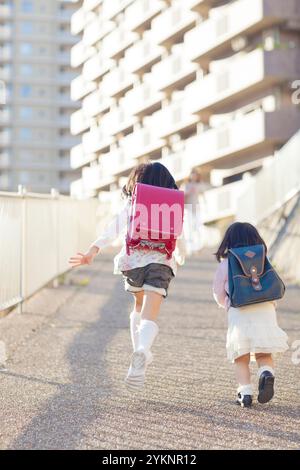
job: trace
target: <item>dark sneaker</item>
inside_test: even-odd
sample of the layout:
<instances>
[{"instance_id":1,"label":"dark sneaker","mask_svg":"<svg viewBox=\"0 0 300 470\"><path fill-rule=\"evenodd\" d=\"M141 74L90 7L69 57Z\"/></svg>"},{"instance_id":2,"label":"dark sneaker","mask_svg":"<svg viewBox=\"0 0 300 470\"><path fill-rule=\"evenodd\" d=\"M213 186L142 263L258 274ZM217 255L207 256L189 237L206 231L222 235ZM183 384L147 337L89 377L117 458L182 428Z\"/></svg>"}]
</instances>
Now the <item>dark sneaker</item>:
<instances>
[{"instance_id":1,"label":"dark sneaker","mask_svg":"<svg viewBox=\"0 0 300 470\"><path fill-rule=\"evenodd\" d=\"M263 371L261 375L260 374L258 389L259 392L258 397L258 402L262 404L265 403L269 402L272 398L274 394L274 384L275 378L273 374L269 371Z\"/></svg>"},{"instance_id":2,"label":"dark sneaker","mask_svg":"<svg viewBox=\"0 0 300 470\"><path fill-rule=\"evenodd\" d=\"M238 393L237 404L241 406L242 407L250 408L252 405L252 395L244 395L240 393Z\"/></svg>"}]
</instances>

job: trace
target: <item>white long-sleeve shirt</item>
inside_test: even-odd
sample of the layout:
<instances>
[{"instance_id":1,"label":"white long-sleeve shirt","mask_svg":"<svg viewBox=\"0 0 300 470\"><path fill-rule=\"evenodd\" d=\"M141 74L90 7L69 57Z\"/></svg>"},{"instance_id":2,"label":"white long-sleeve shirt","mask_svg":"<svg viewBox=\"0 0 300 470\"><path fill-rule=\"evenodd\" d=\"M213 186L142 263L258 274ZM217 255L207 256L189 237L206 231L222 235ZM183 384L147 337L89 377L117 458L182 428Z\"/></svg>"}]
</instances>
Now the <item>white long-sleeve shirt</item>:
<instances>
[{"instance_id":1,"label":"white long-sleeve shirt","mask_svg":"<svg viewBox=\"0 0 300 470\"><path fill-rule=\"evenodd\" d=\"M92 246L96 246L100 249L110 246L113 242L122 237L123 241L122 248L114 260L114 274L120 274L124 271L146 266L151 263L157 263L166 265L170 267L176 276L177 271L177 265L183 265L185 260L185 243L183 237L178 238L175 251L174 251L171 259L167 258L166 254L154 250L140 249L131 250L129 255L127 254L126 245L126 238L127 224L129 216L130 205L130 201L128 200L120 212L113 218L104 231L92 244Z\"/></svg>"}]
</instances>

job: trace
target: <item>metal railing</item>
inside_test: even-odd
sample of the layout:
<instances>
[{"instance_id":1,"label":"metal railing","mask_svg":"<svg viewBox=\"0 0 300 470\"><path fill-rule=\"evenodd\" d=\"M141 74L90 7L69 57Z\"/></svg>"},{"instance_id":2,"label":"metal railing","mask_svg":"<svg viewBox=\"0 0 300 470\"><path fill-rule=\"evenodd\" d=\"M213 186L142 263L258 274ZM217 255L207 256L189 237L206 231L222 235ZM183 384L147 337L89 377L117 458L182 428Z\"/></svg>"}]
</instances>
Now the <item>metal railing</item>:
<instances>
[{"instance_id":1,"label":"metal railing","mask_svg":"<svg viewBox=\"0 0 300 470\"><path fill-rule=\"evenodd\" d=\"M69 269L68 260L69 256L79 251L84 251L95 238L97 225L96 216L98 203L97 199L79 200L60 195L53 189L50 195L29 193L20 185L18 193L8 192L0 192L0 311L11 307L20 303L50 281Z\"/></svg>"},{"instance_id":2,"label":"metal railing","mask_svg":"<svg viewBox=\"0 0 300 470\"><path fill-rule=\"evenodd\" d=\"M241 221L246 220L255 224L260 222L281 207L300 191L300 160L299 156L300 150L300 130L282 149L277 152L274 158L268 166L260 171L256 176L248 180L243 193L240 197L238 201L237 219Z\"/></svg>"}]
</instances>

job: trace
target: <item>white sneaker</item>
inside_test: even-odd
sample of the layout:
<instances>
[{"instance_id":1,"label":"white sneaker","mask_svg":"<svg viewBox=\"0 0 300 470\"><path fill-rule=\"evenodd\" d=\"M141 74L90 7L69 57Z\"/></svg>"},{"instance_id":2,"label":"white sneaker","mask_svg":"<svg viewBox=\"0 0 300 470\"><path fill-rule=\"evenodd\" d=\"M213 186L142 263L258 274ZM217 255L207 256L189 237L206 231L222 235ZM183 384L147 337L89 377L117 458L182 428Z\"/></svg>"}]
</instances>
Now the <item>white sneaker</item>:
<instances>
[{"instance_id":1,"label":"white sneaker","mask_svg":"<svg viewBox=\"0 0 300 470\"><path fill-rule=\"evenodd\" d=\"M132 390L137 391L135 390L140 390L144 387L145 379L145 373L147 364L147 360L146 355L143 351L137 351L132 354L131 362L125 382L128 387Z\"/></svg>"}]
</instances>

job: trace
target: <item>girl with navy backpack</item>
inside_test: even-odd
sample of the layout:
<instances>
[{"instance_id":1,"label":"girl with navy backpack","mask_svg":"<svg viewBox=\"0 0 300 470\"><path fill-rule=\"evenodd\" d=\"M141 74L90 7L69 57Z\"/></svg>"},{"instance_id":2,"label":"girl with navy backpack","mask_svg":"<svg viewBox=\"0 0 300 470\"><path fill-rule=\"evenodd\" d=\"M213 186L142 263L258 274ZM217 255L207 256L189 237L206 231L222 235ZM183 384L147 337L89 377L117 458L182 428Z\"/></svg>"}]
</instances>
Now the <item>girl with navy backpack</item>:
<instances>
[{"instance_id":1,"label":"girl with navy backpack","mask_svg":"<svg viewBox=\"0 0 300 470\"><path fill-rule=\"evenodd\" d=\"M144 387L146 367L152 362L152 355L151 348L159 330L157 320L163 298L167 297L169 285L176 274L178 265L184 264L185 243L180 235L182 230L184 199L184 194L178 190L174 179L166 167L159 162L140 164L133 170L123 190L125 205L118 215L114 218L103 234L93 242L86 253L78 253L69 260L73 267L91 263L97 254L104 248L110 245L122 234L123 244L121 251L114 259L114 274L123 274L125 290L134 295L134 307L130 315L130 328L133 351L131 362L125 382L130 389L137 390ZM152 197L158 207L166 206L166 215L157 213L156 228L143 227L148 224L150 219L148 212L143 220L142 210L138 213L137 204L138 200L141 209L151 210ZM178 202L179 212L179 228L176 233L174 220L172 218L172 227L168 229L165 223L170 213L169 209L173 202ZM161 234L161 223L165 228L163 237Z\"/></svg>"},{"instance_id":2,"label":"girl with navy backpack","mask_svg":"<svg viewBox=\"0 0 300 470\"><path fill-rule=\"evenodd\" d=\"M285 288L283 283L267 258L267 248L265 243L254 226L248 223L236 222L229 226L221 243L216 253L216 257L219 263L214 280L213 289L214 297L219 306L224 308L228 311L227 352L228 359L235 364L236 376L238 384L237 397L237 403L243 407L250 407L252 403L253 388L251 383L249 363L252 358L257 361L259 382L258 389L258 403L265 403L270 401L274 393L274 365L273 354L285 352L288 348L287 336L277 323L275 301L283 296Z\"/></svg>"}]
</instances>

